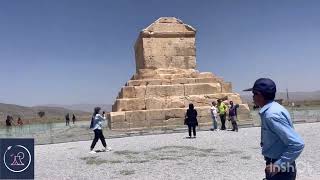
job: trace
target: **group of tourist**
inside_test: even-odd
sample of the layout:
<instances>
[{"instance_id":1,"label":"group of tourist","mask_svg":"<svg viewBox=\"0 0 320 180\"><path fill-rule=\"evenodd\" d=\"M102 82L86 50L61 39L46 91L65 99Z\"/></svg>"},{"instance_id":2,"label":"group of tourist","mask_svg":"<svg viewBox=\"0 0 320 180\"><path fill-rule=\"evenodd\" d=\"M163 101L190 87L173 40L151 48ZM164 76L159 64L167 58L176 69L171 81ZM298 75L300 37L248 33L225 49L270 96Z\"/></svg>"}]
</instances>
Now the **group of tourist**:
<instances>
[{"instance_id":1,"label":"group of tourist","mask_svg":"<svg viewBox=\"0 0 320 180\"><path fill-rule=\"evenodd\" d=\"M237 110L239 107L239 105L238 104L234 105L233 101L230 101L229 103L229 107L220 99L218 99L217 102L212 102L211 111L211 115L213 123L212 122L213 127L210 129L213 131L218 129L217 122L218 118L220 118L221 124L221 130L226 130L226 125L225 125L227 117L228 114L228 121L230 121L232 125L232 131L238 131L237 118Z\"/></svg>"},{"instance_id":2,"label":"group of tourist","mask_svg":"<svg viewBox=\"0 0 320 180\"><path fill-rule=\"evenodd\" d=\"M23 122L21 118L19 117L18 116L17 123L15 123L13 117L9 115L7 115L6 122L6 126L8 127L14 125L22 126L23 124Z\"/></svg>"},{"instance_id":3,"label":"group of tourist","mask_svg":"<svg viewBox=\"0 0 320 180\"><path fill-rule=\"evenodd\" d=\"M265 172L266 180L295 180L297 170L295 161L299 156L304 148L304 143L302 139L294 129L292 121L288 112L283 106L274 101L276 92L276 85L271 79L265 78L260 78L255 82L253 87L244 91L251 91L253 94L253 100L256 105L260 107L259 114L261 118L261 142L262 154L266 162ZM237 109L240 105L234 105L232 101L229 102L229 107L220 99L216 102L212 102L211 112L213 123L212 131L218 129L217 124L218 115L221 122L221 130L226 130L225 123L228 113L228 120L232 122L233 131L238 131L237 120ZM107 147L104 136L102 132L102 122L106 120L105 113L100 114L100 108L98 106L94 111L92 118L90 127L94 132L95 135L90 148L90 153L97 153L93 150L98 140L100 139L104 147L103 151L110 151L111 147ZM188 125L189 138L191 138L191 131L193 131L193 136L196 137L196 126L198 126L197 116L197 112L195 109L193 104L190 104L185 116L185 125Z\"/></svg>"},{"instance_id":4,"label":"group of tourist","mask_svg":"<svg viewBox=\"0 0 320 180\"><path fill-rule=\"evenodd\" d=\"M65 117L66 126L69 126L70 122L70 117L68 112ZM75 124L76 118L75 114L72 115L72 120L73 124Z\"/></svg>"},{"instance_id":5,"label":"group of tourist","mask_svg":"<svg viewBox=\"0 0 320 180\"><path fill-rule=\"evenodd\" d=\"M212 105L210 109L212 120L212 125L213 127L209 129L213 131L218 130L218 125L217 121L219 117L220 118L221 124L221 130L226 130L226 124L225 126L227 116L228 114L228 120L231 122L232 126L232 130L230 131L238 131L237 118L237 108L239 108L238 104L234 105L233 101L229 101L229 107L220 99L218 99L217 102L212 102ZM198 126L197 116L197 112L194 108L194 104L189 104L189 107L186 113L185 118L185 122L184 124L188 126L189 137L187 138L192 138L191 130L193 133L193 137L196 138L196 126Z\"/></svg>"}]
</instances>

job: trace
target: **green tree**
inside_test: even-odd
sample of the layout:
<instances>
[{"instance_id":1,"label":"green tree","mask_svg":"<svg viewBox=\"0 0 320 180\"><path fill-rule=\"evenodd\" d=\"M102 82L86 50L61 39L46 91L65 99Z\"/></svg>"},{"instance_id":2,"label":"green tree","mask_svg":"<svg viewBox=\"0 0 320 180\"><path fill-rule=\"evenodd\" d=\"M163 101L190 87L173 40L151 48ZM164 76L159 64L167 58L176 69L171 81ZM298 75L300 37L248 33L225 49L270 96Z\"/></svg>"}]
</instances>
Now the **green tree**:
<instances>
[{"instance_id":1,"label":"green tree","mask_svg":"<svg viewBox=\"0 0 320 180\"><path fill-rule=\"evenodd\" d=\"M39 117L41 118L45 116L45 112L43 111L39 111L38 114Z\"/></svg>"}]
</instances>

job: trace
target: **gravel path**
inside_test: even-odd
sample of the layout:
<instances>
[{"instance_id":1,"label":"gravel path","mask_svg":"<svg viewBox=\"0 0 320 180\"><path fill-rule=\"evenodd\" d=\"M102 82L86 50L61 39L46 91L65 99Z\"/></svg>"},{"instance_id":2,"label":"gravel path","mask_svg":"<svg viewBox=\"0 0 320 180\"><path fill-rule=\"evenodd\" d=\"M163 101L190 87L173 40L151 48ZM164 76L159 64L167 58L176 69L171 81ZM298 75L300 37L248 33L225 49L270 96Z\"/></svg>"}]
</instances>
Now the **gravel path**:
<instances>
[{"instance_id":1,"label":"gravel path","mask_svg":"<svg viewBox=\"0 0 320 180\"><path fill-rule=\"evenodd\" d=\"M91 141L85 141L46 145L39 145L35 147L35 179L140 179L167 179L207 179L254 180L263 178L264 161L260 153L260 128L256 127L253 128L243 128L237 133L230 131L216 131L218 132L204 131L198 132L196 139L186 139L187 132L183 133L168 134L128 137L123 138L107 139L107 144L113 148L113 151L94 154L88 154ZM306 180L309 179L320 179L320 159L319 152L320 146L319 142L320 136L320 123L309 123L305 124L296 124L295 127L304 139L306 146L303 153L297 161L298 171L298 179ZM96 149L102 149L100 140L97 144Z\"/></svg>"}]
</instances>

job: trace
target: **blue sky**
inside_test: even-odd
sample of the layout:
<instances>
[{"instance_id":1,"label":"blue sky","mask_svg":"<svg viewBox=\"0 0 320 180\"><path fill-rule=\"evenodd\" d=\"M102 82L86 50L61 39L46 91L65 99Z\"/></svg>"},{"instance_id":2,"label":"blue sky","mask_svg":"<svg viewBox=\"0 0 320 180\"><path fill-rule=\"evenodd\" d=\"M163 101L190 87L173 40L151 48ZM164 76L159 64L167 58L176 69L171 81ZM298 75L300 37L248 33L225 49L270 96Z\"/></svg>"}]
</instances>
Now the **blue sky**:
<instances>
[{"instance_id":1,"label":"blue sky","mask_svg":"<svg viewBox=\"0 0 320 180\"><path fill-rule=\"evenodd\" d=\"M183 0L120 0L114 1L96 0L0 0L0 102L24 105L94 103L112 104L121 87L135 74L135 64L133 46L140 30L146 27L160 17L165 16L174 16L191 25L197 29L196 43L197 51L197 69L202 72L211 72L233 83L233 87L235 92L251 86L258 77L270 77L277 83L279 91L283 91L287 88L291 91L311 91L320 90L320 80L318 80L320 63L319 59L320 55L320 1L312 0L253 0L217 0L205 1Z\"/></svg>"}]
</instances>

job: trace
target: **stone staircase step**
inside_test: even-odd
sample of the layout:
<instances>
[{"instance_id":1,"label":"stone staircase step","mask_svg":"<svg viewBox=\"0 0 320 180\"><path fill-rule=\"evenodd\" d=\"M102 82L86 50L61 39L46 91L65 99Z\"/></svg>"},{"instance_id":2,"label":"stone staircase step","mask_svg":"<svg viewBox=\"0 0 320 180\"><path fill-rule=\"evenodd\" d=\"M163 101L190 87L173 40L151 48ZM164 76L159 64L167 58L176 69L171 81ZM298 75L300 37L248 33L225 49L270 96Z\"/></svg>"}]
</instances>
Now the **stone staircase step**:
<instances>
[{"instance_id":1,"label":"stone staircase step","mask_svg":"<svg viewBox=\"0 0 320 180\"><path fill-rule=\"evenodd\" d=\"M239 94L233 93L218 93L214 94L191 95L187 96L183 95L171 96L152 97L134 98L129 98L117 99L114 104L112 111L116 112L117 111L121 111L144 110L158 109L175 108L184 108L188 107L189 103L193 103L196 107L199 106L210 106L212 102L222 98L228 97L227 98L228 101L232 100L236 104L241 104L242 102L240 98ZM176 92L172 92L172 95Z\"/></svg>"}]
</instances>

